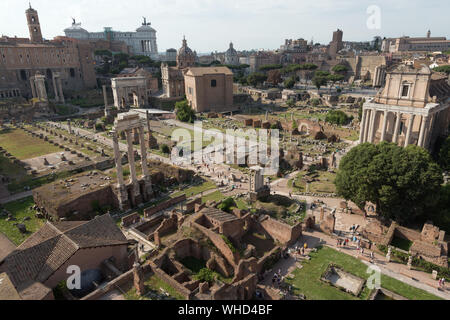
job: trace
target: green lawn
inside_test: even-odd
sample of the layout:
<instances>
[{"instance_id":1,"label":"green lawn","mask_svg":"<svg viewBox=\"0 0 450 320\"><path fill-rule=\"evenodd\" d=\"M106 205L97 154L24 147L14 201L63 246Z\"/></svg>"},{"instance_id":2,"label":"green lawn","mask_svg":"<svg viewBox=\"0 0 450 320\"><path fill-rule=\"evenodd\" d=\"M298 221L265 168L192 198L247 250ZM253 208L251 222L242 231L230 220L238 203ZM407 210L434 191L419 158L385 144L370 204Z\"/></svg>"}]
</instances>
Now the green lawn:
<instances>
[{"instance_id":1,"label":"green lawn","mask_svg":"<svg viewBox=\"0 0 450 320\"><path fill-rule=\"evenodd\" d=\"M10 183L8 185L8 190L12 193L16 193L24 191L24 187L29 187L32 189L36 188L45 184L53 182L57 180L68 178L73 174L68 171L63 171L50 175L38 177L34 177L30 175L24 175L23 177L15 179Z\"/></svg>"},{"instance_id":2,"label":"green lawn","mask_svg":"<svg viewBox=\"0 0 450 320\"><path fill-rule=\"evenodd\" d=\"M29 209L30 206L34 205L33 197L28 197L23 199L8 203L4 205L4 208L10 212L16 219L16 221L6 221L6 217L0 217L0 232L4 233L9 239L17 245L21 244L24 240L34 232L38 230L44 223L43 221L38 219L34 217L34 210ZM19 231L17 227L13 226L14 223L23 223L26 227L29 232L27 234L23 234ZM31 219L24 222L23 219L25 217L30 217Z\"/></svg>"},{"instance_id":3,"label":"green lawn","mask_svg":"<svg viewBox=\"0 0 450 320\"><path fill-rule=\"evenodd\" d=\"M285 279L287 283L292 285L295 294L304 294L308 300L352 300L359 299L364 300L368 298L370 294L370 290L365 285L359 297L354 296L328 284L321 281L320 278L331 262L343 268L345 271L367 280L370 274L366 273L368 267L359 260L344 253L339 252L329 247L323 247L316 252L310 254L312 260L302 262L303 268L294 270L293 273L294 277ZM381 287L413 300L435 300L440 298L420 289L418 289L402 282L382 274L381 277Z\"/></svg>"},{"instance_id":4,"label":"green lawn","mask_svg":"<svg viewBox=\"0 0 450 320\"><path fill-rule=\"evenodd\" d=\"M222 200L226 198L218 189L217 191L216 191L212 193L202 197L202 203L206 203L209 201L215 201L217 202Z\"/></svg>"},{"instance_id":5,"label":"green lawn","mask_svg":"<svg viewBox=\"0 0 450 320\"><path fill-rule=\"evenodd\" d=\"M60 148L42 140L36 137L33 137L22 130L18 129L13 129L6 132L0 133L0 146L2 147L15 157L21 160L33 158L60 151Z\"/></svg>"},{"instance_id":6,"label":"green lawn","mask_svg":"<svg viewBox=\"0 0 450 320\"><path fill-rule=\"evenodd\" d=\"M303 170L304 171L299 172L295 178L288 181L288 187L295 191L302 192L325 193L335 193L336 189L334 184L335 174L327 171L320 171L318 170L308 176L312 178L317 181L309 183L309 189L306 188L306 183L303 179L307 174L307 172Z\"/></svg>"},{"instance_id":7,"label":"green lawn","mask_svg":"<svg viewBox=\"0 0 450 320\"><path fill-rule=\"evenodd\" d=\"M200 185L191 187L181 191L175 193L170 196L173 198L183 195L181 194L186 194L187 198L195 196L201 193L212 189L216 189L217 187L214 182L208 180L201 184Z\"/></svg>"},{"instance_id":8,"label":"green lawn","mask_svg":"<svg viewBox=\"0 0 450 320\"><path fill-rule=\"evenodd\" d=\"M160 294L161 294L160 288L162 288L169 294L171 298L179 300L184 300L185 298L181 295L171 286L166 282L157 276L158 275L152 274L145 282L146 291L151 290ZM136 295L136 290L133 286L129 291L124 294L125 300L151 300L146 297L140 297Z\"/></svg>"}]
</instances>

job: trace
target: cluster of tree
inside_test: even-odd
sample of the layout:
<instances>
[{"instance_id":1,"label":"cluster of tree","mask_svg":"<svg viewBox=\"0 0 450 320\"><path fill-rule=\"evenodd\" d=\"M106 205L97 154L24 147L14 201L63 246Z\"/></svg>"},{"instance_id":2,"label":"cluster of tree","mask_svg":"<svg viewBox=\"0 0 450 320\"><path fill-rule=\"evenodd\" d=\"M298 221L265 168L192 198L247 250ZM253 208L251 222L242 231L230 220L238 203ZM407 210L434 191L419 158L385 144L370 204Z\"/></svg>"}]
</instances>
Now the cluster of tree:
<instances>
[{"instance_id":1,"label":"cluster of tree","mask_svg":"<svg viewBox=\"0 0 450 320\"><path fill-rule=\"evenodd\" d=\"M95 56L103 56L112 57L112 52L108 50L104 49L98 49L100 50L95 50L94 52Z\"/></svg>"},{"instance_id":2,"label":"cluster of tree","mask_svg":"<svg viewBox=\"0 0 450 320\"><path fill-rule=\"evenodd\" d=\"M440 66L433 69L433 71L439 72L443 72L447 74L447 75L450 74L450 65L442 65L444 66Z\"/></svg>"},{"instance_id":3,"label":"cluster of tree","mask_svg":"<svg viewBox=\"0 0 450 320\"><path fill-rule=\"evenodd\" d=\"M266 71L280 69L283 67L281 64L266 64L268 65L263 65L259 67L259 70L262 71Z\"/></svg>"},{"instance_id":4,"label":"cluster of tree","mask_svg":"<svg viewBox=\"0 0 450 320\"><path fill-rule=\"evenodd\" d=\"M333 83L331 84L333 85L337 82L344 80L345 76L342 74L337 73L331 74L329 72L325 71L317 70L312 81L314 85L319 90L322 86L326 85L329 81ZM338 68L339 71L342 68Z\"/></svg>"},{"instance_id":5,"label":"cluster of tree","mask_svg":"<svg viewBox=\"0 0 450 320\"><path fill-rule=\"evenodd\" d=\"M267 76L267 82L272 84L274 85L278 85L282 80L280 71L277 69L273 70L268 71Z\"/></svg>"},{"instance_id":6,"label":"cluster of tree","mask_svg":"<svg viewBox=\"0 0 450 320\"><path fill-rule=\"evenodd\" d=\"M362 210L368 202L375 204L377 212L386 218L391 219L403 224L423 223L428 220L444 219L442 212L450 222L448 208L443 205L445 201L449 202L450 195L448 186L442 187L443 180L441 169L426 150L414 145L403 148L391 143L383 142L377 145L365 143L351 149L341 160L335 182L337 193L346 199L354 202Z\"/></svg>"},{"instance_id":7,"label":"cluster of tree","mask_svg":"<svg viewBox=\"0 0 450 320\"><path fill-rule=\"evenodd\" d=\"M292 64L285 67L280 70L281 73L284 74L288 74L297 71L301 70L312 71L317 69L318 67L317 65L310 63L307 63L303 64Z\"/></svg>"},{"instance_id":8,"label":"cluster of tree","mask_svg":"<svg viewBox=\"0 0 450 320\"><path fill-rule=\"evenodd\" d=\"M187 100L183 100L183 101L176 102L175 107L176 116L179 121L193 123L195 118L195 112L190 105L189 105Z\"/></svg>"},{"instance_id":9,"label":"cluster of tree","mask_svg":"<svg viewBox=\"0 0 450 320\"><path fill-rule=\"evenodd\" d=\"M332 110L327 113L325 120L326 122L337 125L345 125L349 123L353 120L353 116L349 116L344 112L340 110Z\"/></svg>"},{"instance_id":10,"label":"cluster of tree","mask_svg":"<svg viewBox=\"0 0 450 320\"><path fill-rule=\"evenodd\" d=\"M263 83L267 80L267 76L265 74L257 72L256 72L247 76L246 81L246 83L252 86L257 86L255 85Z\"/></svg>"},{"instance_id":11,"label":"cluster of tree","mask_svg":"<svg viewBox=\"0 0 450 320\"><path fill-rule=\"evenodd\" d=\"M283 84L284 84L285 88L286 88L290 89L294 87L296 81L296 77L294 76L291 77L285 80Z\"/></svg>"}]
</instances>

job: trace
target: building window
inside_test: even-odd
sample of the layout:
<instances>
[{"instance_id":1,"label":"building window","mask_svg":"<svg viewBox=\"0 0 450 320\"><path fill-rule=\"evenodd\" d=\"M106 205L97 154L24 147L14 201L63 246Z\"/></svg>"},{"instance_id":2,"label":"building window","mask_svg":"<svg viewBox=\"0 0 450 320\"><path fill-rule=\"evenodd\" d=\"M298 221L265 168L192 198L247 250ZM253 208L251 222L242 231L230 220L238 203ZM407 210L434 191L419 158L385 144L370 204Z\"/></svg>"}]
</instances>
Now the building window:
<instances>
[{"instance_id":1,"label":"building window","mask_svg":"<svg viewBox=\"0 0 450 320\"><path fill-rule=\"evenodd\" d=\"M188 87L188 92L191 96L193 93L193 89L190 87Z\"/></svg>"},{"instance_id":2,"label":"building window","mask_svg":"<svg viewBox=\"0 0 450 320\"><path fill-rule=\"evenodd\" d=\"M213 80L211 80L211 87L216 87L217 85L217 83L215 79Z\"/></svg>"},{"instance_id":3,"label":"building window","mask_svg":"<svg viewBox=\"0 0 450 320\"><path fill-rule=\"evenodd\" d=\"M75 76L75 69L74 68L70 68L70 75L73 79Z\"/></svg>"},{"instance_id":4,"label":"building window","mask_svg":"<svg viewBox=\"0 0 450 320\"><path fill-rule=\"evenodd\" d=\"M403 85L402 88L401 97L408 97L409 91L409 85Z\"/></svg>"}]
</instances>

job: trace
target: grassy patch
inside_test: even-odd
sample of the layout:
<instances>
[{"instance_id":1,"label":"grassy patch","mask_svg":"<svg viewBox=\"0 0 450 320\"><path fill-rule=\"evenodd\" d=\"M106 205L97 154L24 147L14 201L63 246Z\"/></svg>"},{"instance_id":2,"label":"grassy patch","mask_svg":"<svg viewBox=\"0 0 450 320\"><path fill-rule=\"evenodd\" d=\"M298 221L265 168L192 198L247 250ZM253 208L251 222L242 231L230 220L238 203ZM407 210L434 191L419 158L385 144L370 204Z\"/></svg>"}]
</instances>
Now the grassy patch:
<instances>
[{"instance_id":1,"label":"grassy patch","mask_svg":"<svg viewBox=\"0 0 450 320\"><path fill-rule=\"evenodd\" d=\"M184 300L185 298L180 294L171 286L166 282L157 276L153 274L145 282L146 291L153 291L161 294L160 288L164 289L168 293L170 298L178 300ZM129 291L124 294L125 300L151 300L147 297L141 297L136 294L136 290L133 286Z\"/></svg>"},{"instance_id":2,"label":"grassy patch","mask_svg":"<svg viewBox=\"0 0 450 320\"><path fill-rule=\"evenodd\" d=\"M218 190L214 192L202 197L202 203L206 203L209 201L215 201L217 202L222 200L225 199L225 196Z\"/></svg>"},{"instance_id":3,"label":"grassy patch","mask_svg":"<svg viewBox=\"0 0 450 320\"><path fill-rule=\"evenodd\" d=\"M332 193L336 192L334 181L336 174L326 171L321 171L317 170L310 173L303 171L299 172L295 178L288 181L288 187L294 191L301 192L324 193ZM306 179L310 179L313 181L309 183L308 189L306 186Z\"/></svg>"},{"instance_id":4,"label":"grassy patch","mask_svg":"<svg viewBox=\"0 0 450 320\"><path fill-rule=\"evenodd\" d=\"M12 129L4 133L0 133L0 146L2 147L15 157L21 160L33 158L60 151L60 148L53 145L40 139L27 134L25 131L18 129Z\"/></svg>"},{"instance_id":5,"label":"grassy patch","mask_svg":"<svg viewBox=\"0 0 450 320\"><path fill-rule=\"evenodd\" d=\"M34 210L30 210L30 206L34 205L33 197L28 197L26 198L5 204L4 203L4 208L10 212L16 219L16 221L6 221L6 217L0 217L0 232L4 233L9 239L17 245L21 244L25 239L29 237L32 233L36 231L43 225L43 221L42 221L34 217L35 212ZM25 224L28 233L23 234L12 224L19 223ZM26 221L22 221L26 217L30 217L30 220Z\"/></svg>"},{"instance_id":6,"label":"grassy patch","mask_svg":"<svg viewBox=\"0 0 450 320\"><path fill-rule=\"evenodd\" d=\"M337 251L328 247L323 247L316 252L310 254L312 260L302 262L303 268L294 270L293 273L294 277L286 279L286 282L292 285L295 294L304 294L308 300L346 300L367 299L369 294L370 290L365 286L360 296L356 297L339 289L321 281L320 278L331 262L341 266L345 271L367 280L370 274L366 273L368 267L363 263L357 259L346 254ZM425 291L411 286L400 281L381 274L381 286L406 298L414 300L434 300L439 298Z\"/></svg>"},{"instance_id":7,"label":"grassy patch","mask_svg":"<svg viewBox=\"0 0 450 320\"><path fill-rule=\"evenodd\" d=\"M175 193L170 196L173 198L183 195L181 194L186 194L187 198L195 196L201 193L212 189L216 189L217 187L214 182L210 181L207 181L197 186L194 186L181 191Z\"/></svg>"}]
</instances>

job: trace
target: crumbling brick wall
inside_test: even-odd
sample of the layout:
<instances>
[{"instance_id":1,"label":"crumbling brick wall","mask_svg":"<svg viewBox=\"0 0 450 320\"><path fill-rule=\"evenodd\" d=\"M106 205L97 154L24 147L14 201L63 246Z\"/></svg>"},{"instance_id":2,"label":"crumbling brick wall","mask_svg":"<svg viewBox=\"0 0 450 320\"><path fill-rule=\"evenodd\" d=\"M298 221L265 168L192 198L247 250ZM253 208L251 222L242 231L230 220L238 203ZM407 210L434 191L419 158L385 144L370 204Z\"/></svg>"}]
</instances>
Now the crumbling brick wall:
<instances>
[{"instance_id":1,"label":"crumbling brick wall","mask_svg":"<svg viewBox=\"0 0 450 320\"><path fill-rule=\"evenodd\" d=\"M144 216L147 218L161 211L169 208L177 204L186 200L186 195L184 194L182 195L177 197L161 203L153 207L145 209L144 212Z\"/></svg>"},{"instance_id":2,"label":"crumbling brick wall","mask_svg":"<svg viewBox=\"0 0 450 320\"><path fill-rule=\"evenodd\" d=\"M302 234L302 225L303 224L299 223L294 226L291 226L284 223L271 218L271 217L267 216L260 224L263 229L274 239L278 241L283 244L289 245L295 242Z\"/></svg>"}]
</instances>

